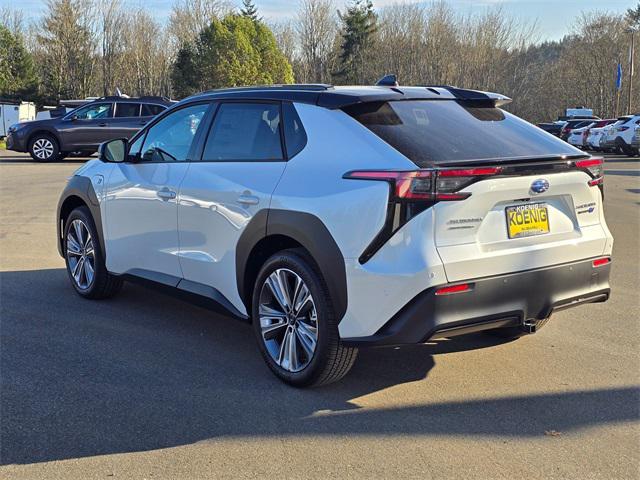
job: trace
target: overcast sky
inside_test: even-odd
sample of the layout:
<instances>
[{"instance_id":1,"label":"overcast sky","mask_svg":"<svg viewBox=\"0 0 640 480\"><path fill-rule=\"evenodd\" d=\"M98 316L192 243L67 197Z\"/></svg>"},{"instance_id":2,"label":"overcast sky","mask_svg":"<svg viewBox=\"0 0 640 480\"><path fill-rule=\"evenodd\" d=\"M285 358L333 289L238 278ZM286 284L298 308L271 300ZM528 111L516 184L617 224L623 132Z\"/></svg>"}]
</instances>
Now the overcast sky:
<instances>
[{"instance_id":1,"label":"overcast sky","mask_svg":"<svg viewBox=\"0 0 640 480\"><path fill-rule=\"evenodd\" d=\"M637 4L637 0L448 0L449 4L460 14L479 13L500 4L507 14L523 21L537 21L541 40L552 39L559 39L569 32L572 22L584 11L603 10L622 13ZM298 0L254 0L261 15L268 20L282 20L294 17L298 4ZM133 6L142 5L163 22L168 18L174 0L125 0L126 4ZM35 18L41 15L45 4L45 0L0 0L0 5L15 7L23 10L28 17ZM372 0L376 9L396 3L418 3L429 5L429 1L418 2L407 0ZM342 8L346 2L342 0L334 0L337 8ZM234 3L240 5L241 0L235 0Z\"/></svg>"}]
</instances>

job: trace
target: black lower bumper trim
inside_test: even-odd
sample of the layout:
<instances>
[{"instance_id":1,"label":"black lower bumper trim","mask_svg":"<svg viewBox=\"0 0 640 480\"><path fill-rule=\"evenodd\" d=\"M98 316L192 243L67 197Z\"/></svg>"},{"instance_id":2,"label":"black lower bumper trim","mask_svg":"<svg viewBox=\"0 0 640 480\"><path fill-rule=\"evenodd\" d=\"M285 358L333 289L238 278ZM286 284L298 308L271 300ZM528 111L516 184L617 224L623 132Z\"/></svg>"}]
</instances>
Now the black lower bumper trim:
<instances>
[{"instance_id":1,"label":"black lower bumper trim","mask_svg":"<svg viewBox=\"0 0 640 480\"><path fill-rule=\"evenodd\" d=\"M554 312L586 303L603 302L608 300L610 292L609 279L611 263L595 268L591 259L582 261L510 274L466 281L473 284L473 288L465 292L448 295L435 295L436 290L445 285L428 289L417 295L372 336L365 337L343 338L342 343L353 346L385 346L422 343L430 339L458 335L496 328L521 325L546 319Z\"/></svg>"}]
</instances>

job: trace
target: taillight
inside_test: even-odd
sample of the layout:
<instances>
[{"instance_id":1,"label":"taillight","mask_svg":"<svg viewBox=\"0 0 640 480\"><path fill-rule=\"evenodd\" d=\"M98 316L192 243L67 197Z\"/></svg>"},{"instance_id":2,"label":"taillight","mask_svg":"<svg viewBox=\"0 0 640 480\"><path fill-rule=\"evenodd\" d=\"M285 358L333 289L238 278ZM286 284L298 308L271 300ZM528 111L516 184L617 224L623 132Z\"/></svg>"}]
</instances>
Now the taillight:
<instances>
[{"instance_id":1,"label":"taillight","mask_svg":"<svg viewBox=\"0 0 640 480\"><path fill-rule=\"evenodd\" d=\"M378 170L363 170L344 173L344 179L384 181L389 184L390 191L386 219L382 229L358 259L364 264L394 233L411 219L436 203L442 201L454 201L463 200L471 196L471 192L462 192L463 189L483 178L498 174L502 171L501 167L484 167L480 168L465 168L459 169L453 168L431 169L408 171Z\"/></svg>"},{"instance_id":2,"label":"taillight","mask_svg":"<svg viewBox=\"0 0 640 480\"><path fill-rule=\"evenodd\" d=\"M621 132L624 131L625 131L630 128L627 126L621 126L616 129Z\"/></svg>"},{"instance_id":3,"label":"taillight","mask_svg":"<svg viewBox=\"0 0 640 480\"><path fill-rule=\"evenodd\" d=\"M471 192L461 192L459 191L486 176L496 175L501 171L500 167L488 167L484 168L418 170L414 171L357 171L347 172L343 177L347 179L370 180L377 180L386 181L390 183L395 199L399 200L420 201L449 201L462 200L471 196Z\"/></svg>"},{"instance_id":4,"label":"taillight","mask_svg":"<svg viewBox=\"0 0 640 480\"><path fill-rule=\"evenodd\" d=\"M602 185L604 181L604 162L603 158L593 158L585 160L580 160L575 162L575 166L580 169L588 173L592 178L588 183L591 186L595 186Z\"/></svg>"}]
</instances>

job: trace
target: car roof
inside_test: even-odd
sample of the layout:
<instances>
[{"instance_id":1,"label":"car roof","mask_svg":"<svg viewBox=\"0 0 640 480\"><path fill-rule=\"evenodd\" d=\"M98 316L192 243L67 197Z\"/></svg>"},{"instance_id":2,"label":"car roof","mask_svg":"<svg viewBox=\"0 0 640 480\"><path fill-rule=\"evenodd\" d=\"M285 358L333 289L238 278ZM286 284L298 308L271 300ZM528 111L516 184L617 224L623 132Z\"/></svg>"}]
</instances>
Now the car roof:
<instances>
[{"instance_id":1,"label":"car roof","mask_svg":"<svg viewBox=\"0 0 640 480\"><path fill-rule=\"evenodd\" d=\"M152 103L164 105L169 105L177 102L166 97L160 96L142 96L138 97L116 96L102 96L104 97L97 98L86 103L110 101L116 103L123 102Z\"/></svg>"},{"instance_id":2,"label":"car roof","mask_svg":"<svg viewBox=\"0 0 640 480\"><path fill-rule=\"evenodd\" d=\"M343 108L352 105L368 102L381 102L399 100L430 99L439 100L459 100L473 102L488 103L498 106L511 101L508 97L498 94L465 89L449 86L336 86L322 84L292 84L290 85L276 85L249 87L238 87L206 91L183 100L182 102L206 99L278 100L312 104L331 109Z\"/></svg>"}]
</instances>

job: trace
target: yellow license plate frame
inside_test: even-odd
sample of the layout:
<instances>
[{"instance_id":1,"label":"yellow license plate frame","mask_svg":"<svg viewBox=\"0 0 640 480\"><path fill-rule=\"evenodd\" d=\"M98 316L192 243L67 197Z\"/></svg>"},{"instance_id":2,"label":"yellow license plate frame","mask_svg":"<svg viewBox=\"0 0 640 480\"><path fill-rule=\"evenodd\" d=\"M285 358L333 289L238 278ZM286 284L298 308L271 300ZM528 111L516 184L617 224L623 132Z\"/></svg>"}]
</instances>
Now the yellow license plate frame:
<instances>
[{"instance_id":1,"label":"yellow license plate frame","mask_svg":"<svg viewBox=\"0 0 640 480\"><path fill-rule=\"evenodd\" d=\"M546 203L535 203L531 204L525 204L506 207L505 214L507 225L508 239L514 239L546 234L550 232L548 209Z\"/></svg>"}]
</instances>

